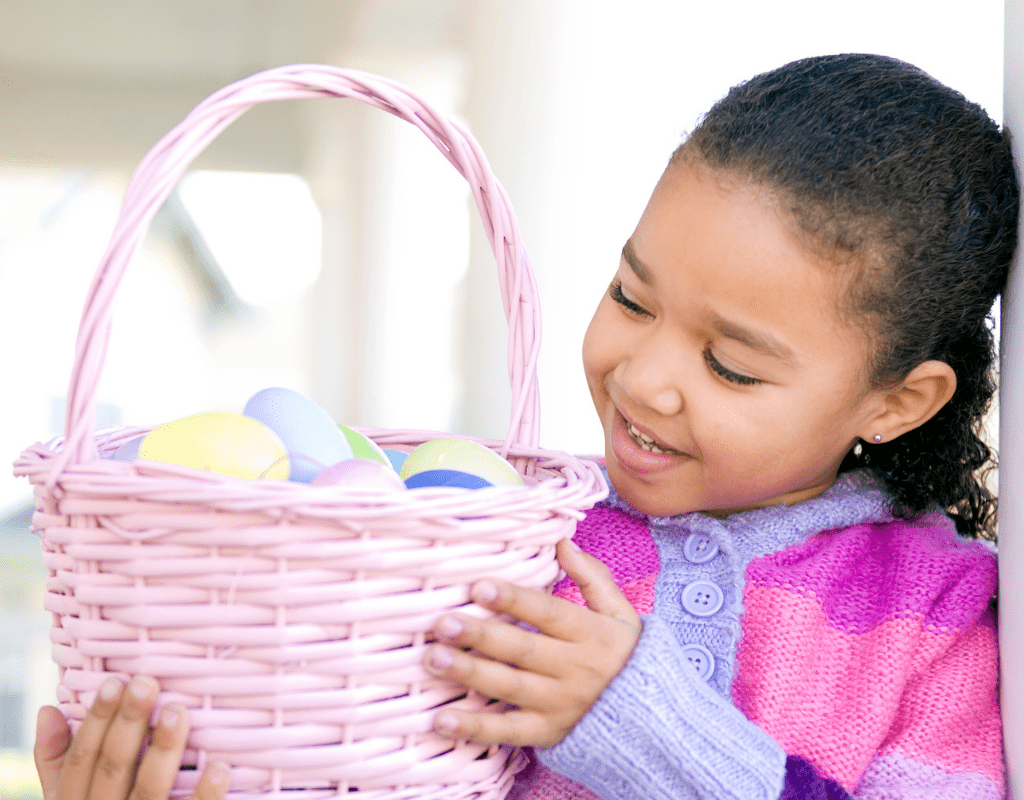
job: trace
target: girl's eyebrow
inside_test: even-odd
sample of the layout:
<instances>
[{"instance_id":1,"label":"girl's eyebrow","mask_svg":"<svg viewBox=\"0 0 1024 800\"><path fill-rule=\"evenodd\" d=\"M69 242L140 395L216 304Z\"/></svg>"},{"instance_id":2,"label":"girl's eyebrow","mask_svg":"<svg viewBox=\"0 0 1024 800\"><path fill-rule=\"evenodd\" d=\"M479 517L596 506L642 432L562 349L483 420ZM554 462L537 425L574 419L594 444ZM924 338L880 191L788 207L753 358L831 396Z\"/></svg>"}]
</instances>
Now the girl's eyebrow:
<instances>
[{"instance_id":1,"label":"girl's eyebrow","mask_svg":"<svg viewBox=\"0 0 1024 800\"><path fill-rule=\"evenodd\" d=\"M633 247L631 239L628 238L622 249L622 257L630 267L640 281L646 285L652 285L652 274L650 270L637 256Z\"/></svg>"},{"instance_id":2,"label":"girl's eyebrow","mask_svg":"<svg viewBox=\"0 0 1024 800\"><path fill-rule=\"evenodd\" d=\"M793 351L786 345L767 333L757 332L725 320L719 318L712 321L712 328L723 337L732 339L758 352L793 366L797 366L799 362Z\"/></svg>"},{"instance_id":3,"label":"girl's eyebrow","mask_svg":"<svg viewBox=\"0 0 1024 800\"><path fill-rule=\"evenodd\" d=\"M768 333L758 332L721 318L716 318L711 323L712 328L721 336L735 340L755 351L793 366L799 366L799 361L792 349ZM651 271L637 256L632 244L632 240L628 239L622 249L622 257L642 283L649 286L653 284L653 276Z\"/></svg>"}]
</instances>

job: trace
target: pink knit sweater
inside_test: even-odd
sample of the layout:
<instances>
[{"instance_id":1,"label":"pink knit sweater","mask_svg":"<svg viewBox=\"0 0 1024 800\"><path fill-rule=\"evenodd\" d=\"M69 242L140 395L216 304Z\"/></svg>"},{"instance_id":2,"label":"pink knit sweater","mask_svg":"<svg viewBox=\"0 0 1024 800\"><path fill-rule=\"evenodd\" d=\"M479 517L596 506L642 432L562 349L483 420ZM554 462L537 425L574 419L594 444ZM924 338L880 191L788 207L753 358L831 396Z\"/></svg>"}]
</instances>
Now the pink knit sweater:
<instances>
[{"instance_id":1,"label":"pink knit sweater","mask_svg":"<svg viewBox=\"0 0 1024 800\"><path fill-rule=\"evenodd\" d=\"M766 778L761 796L785 798L965 798L991 800L1004 796L997 684L997 639L991 603L996 587L996 558L986 546L959 538L945 515L933 514L915 522L887 519L822 530L747 562L741 578L741 602L737 603L740 633L728 657L733 659L727 699L746 719L774 740L785 777ZM645 638L659 607L663 556L650 519L632 512L620 502L596 507L579 526L575 542L609 565L620 587L645 619ZM535 761L521 778L513 796L530 800L595 798L594 792ZM746 790L733 789L731 773L697 779L688 793L686 759L679 759L680 783L664 796L745 796ZM632 796L638 784L625 780L614 790L594 778L604 798ZM595 753L593 762L574 776L585 783L612 754ZM565 579L556 588L556 594L582 604L576 585ZM564 745L575 754L607 746L589 740ZM629 665L605 693L618 697L617 681L632 682ZM652 761L673 761L671 753L652 755ZM603 695L589 716L610 700ZM715 723L709 721L709 739L717 735Z\"/></svg>"}]
</instances>

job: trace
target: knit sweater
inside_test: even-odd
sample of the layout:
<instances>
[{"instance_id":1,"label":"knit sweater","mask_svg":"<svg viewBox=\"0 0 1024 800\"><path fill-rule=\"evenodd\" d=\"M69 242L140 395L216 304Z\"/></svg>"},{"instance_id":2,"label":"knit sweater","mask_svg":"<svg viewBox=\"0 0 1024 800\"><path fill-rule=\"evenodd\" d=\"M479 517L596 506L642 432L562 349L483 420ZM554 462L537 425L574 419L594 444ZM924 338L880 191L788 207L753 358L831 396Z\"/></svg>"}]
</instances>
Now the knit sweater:
<instances>
[{"instance_id":1,"label":"knit sweater","mask_svg":"<svg viewBox=\"0 0 1024 800\"><path fill-rule=\"evenodd\" d=\"M609 565L618 585L642 616L643 632L627 664L565 739L554 747L536 752L512 792L514 800L636 799L790 800L931 798L993 800L1004 795L996 633L991 603L996 587L996 558L986 545L961 539L947 516L935 512L913 522L891 518L882 489L864 473L845 474L822 496L793 506L764 508L719 519L696 513L664 518L641 515L613 493L578 525L575 543ZM583 604L578 587L566 578L555 587L556 595Z\"/></svg>"}]
</instances>

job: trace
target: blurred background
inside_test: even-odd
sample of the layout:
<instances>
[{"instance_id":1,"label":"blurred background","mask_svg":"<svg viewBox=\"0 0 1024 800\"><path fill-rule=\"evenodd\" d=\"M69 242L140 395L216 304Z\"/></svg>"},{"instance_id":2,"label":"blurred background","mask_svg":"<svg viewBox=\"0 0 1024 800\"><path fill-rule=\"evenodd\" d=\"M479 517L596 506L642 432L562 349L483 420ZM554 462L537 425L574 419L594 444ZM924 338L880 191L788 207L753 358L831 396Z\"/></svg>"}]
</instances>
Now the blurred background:
<instances>
[{"instance_id":1,"label":"blurred background","mask_svg":"<svg viewBox=\"0 0 1024 800\"><path fill-rule=\"evenodd\" d=\"M434 105L469 125L513 202L540 287L545 326L541 359L542 446L582 453L603 448L578 359L583 331L669 154L708 106L732 84L797 57L840 51L878 51L916 63L1002 118L1002 0L936 4L928 0L887 0L700 3L681 0L202 0L2 0L0 9L0 461L10 464L26 446L62 433L64 401L83 296L114 225L123 188L144 153L210 92L259 70L288 63L323 62L377 72L404 82ZM503 439L509 416L505 331L492 257L462 180L416 129L359 103L292 100L255 107L209 147L161 211L119 291L96 425L155 424L202 411L236 411L258 389L279 384L308 393L343 423L443 430ZM50 662L38 542L29 532L30 488L4 468L0 477L0 798L38 797L30 753L36 708L53 700L57 673Z\"/></svg>"}]
</instances>

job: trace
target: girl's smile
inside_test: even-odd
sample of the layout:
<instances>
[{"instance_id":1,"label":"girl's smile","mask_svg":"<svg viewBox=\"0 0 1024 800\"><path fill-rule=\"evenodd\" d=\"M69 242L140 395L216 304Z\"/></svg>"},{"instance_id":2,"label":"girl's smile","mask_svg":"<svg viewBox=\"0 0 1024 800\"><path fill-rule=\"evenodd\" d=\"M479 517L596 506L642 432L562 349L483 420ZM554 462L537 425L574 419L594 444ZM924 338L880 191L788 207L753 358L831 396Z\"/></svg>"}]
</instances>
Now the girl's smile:
<instances>
[{"instance_id":1,"label":"girl's smile","mask_svg":"<svg viewBox=\"0 0 1024 800\"><path fill-rule=\"evenodd\" d=\"M667 170L623 252L618 272L595 314L584 341L584 364L590 390L605 431L607 468L615 488L625 501L648 513L666 516L700 509L718 515L772 504L791 503L818 495L834 482L841 460L858 439L872 436L871 423L884 410L884 393L866 387L868 347L865 335L840 319L837 308L843 283L835 275L840 268L820 259L801 243L770 192L732 182L684 159Z\"/></svg>"}]
</instances>

